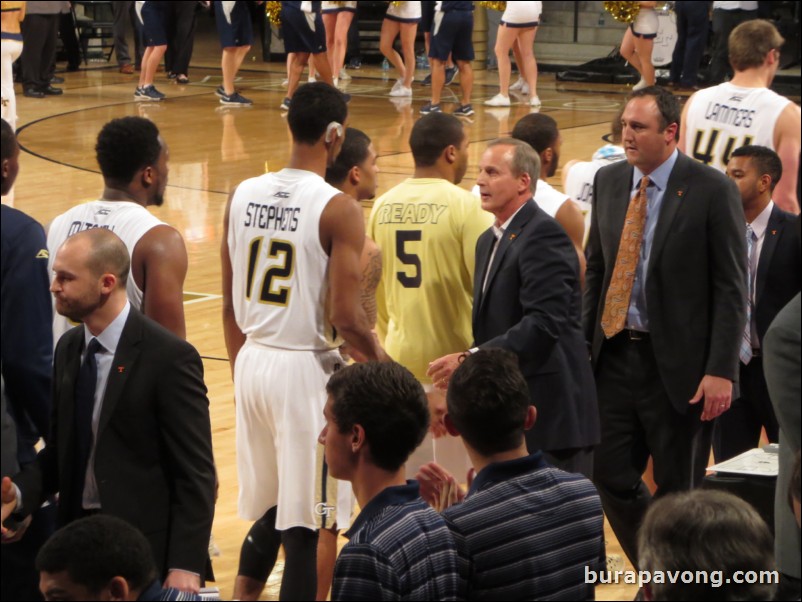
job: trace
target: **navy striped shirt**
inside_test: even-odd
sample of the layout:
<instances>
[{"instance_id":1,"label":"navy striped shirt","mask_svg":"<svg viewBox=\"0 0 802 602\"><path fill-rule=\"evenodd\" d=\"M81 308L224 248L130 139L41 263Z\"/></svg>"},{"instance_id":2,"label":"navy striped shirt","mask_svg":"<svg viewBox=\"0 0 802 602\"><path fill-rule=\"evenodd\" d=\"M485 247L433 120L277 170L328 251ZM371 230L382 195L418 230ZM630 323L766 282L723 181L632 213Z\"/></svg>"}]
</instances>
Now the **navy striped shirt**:
<instances>
[{"instance_id":1,"label":"navy striped shirt","mask_svg":"<svg viewBox=\"0 0 802 602\"><path fill-rule=\"evenodd\" d=\"M585 566L595 571L602 570L605 562L602 507L598 494L591 482L581 475L567 473L546 464L540 451L527 457L488 465L477 475L464 501L447 509L444 515L460 550L467 556L468 591L466 599L505 600L586 600L595 598L595 586L585 583Z\"/></svg>"},{"instance_id":2,"label":"navy striped shirt","mask_svg":"<svg viewBox=\"0 0 802 602\"><path fill-rule=\"evenodd\" d=\"M343 548L336 562L332 590L332 600L461 600L465 582L458 574L459 560L455 543L443 518L421 499L417 482L408 480L407 485L388 487L366 504L346 535L350 540Z\"/></svg>"}]
</instances>

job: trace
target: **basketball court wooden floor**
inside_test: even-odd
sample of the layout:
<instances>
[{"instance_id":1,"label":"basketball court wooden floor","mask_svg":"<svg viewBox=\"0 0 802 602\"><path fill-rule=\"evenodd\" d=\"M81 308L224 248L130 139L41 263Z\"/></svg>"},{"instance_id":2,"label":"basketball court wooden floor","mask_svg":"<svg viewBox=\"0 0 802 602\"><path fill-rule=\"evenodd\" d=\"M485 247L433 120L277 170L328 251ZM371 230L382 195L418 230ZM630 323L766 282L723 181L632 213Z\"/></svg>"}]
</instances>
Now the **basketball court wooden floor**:
<instances>
[{"instance_id":1,"label":"basketball court wooden floor","mask_svg":"<svg viewBox=\"0 0 802 602\"><path fill-rule=\"evenodd\" d=\"M65 75L64 96L31 100L17 93L19 141L23 148L20 173L15 189L15 206L45 224L78 202L96 199L103 187L93 153L97 132L109 119L129 115L145 116L157 124L170 149L170 172L165 204L152 212L181 231L189 252L189 270L185 286L188 339L204 358L220 487L213 533L221 554L213 561L223 599L231 596L241 542L250 524L238 518L236 508L237 491L233 389L221 326L220 247L223 211L227 196L240 180L283 167L288 158L290 141L285 119L277 108L283 98L284 64L247 63L236 85L255 103L251 108L222 108L213 92L221 82L217 51L205 50L193 64L189 86L172 85L160 72L155 83L169 97L163 103L137 103L132 99L137 76L120 75L114 67L94 67ZM428 89L414 83L414 98L393 102L386 96L392 84L377 67L354 71L345 89L354 96L349 106L349 125L360 128L371 137L379 154L380 194L412 174L413 164L407 141L421 105L428 99ZM572 159L587 160L600 145L627 91L622 87L556 83L552 75L542 74L537 91L544 104L541 111L554 117L562 130L562 163ZM486 108L481 103L497 93L496 72L477 72L473 103L477 114L465 122L470 142L470 166L462 187L470 188L475 182L478 160L488 141L509 133L516 121L530 111L524 100L508 109ZM601 586L596 593L599 599L633 599L634 586ZM263 599L277 599L281 565L270 580ZM445 110L452 111L460 88L454 84L444 94ZM612 532L607 528L608 552L621 553ZM560 189L560 171L550 181Z\"/></svg>"}]
</instances>

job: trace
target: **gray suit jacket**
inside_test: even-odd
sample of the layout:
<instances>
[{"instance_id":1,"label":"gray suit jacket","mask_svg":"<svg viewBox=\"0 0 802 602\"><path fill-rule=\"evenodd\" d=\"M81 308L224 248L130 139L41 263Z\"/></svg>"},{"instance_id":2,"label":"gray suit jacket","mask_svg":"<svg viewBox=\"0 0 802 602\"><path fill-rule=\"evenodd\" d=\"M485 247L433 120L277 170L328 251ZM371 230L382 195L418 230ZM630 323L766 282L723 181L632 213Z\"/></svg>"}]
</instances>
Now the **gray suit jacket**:
<instances>
[{"instance_id":1,"label":"gray suit jacket","mask_svg":"<svg viewBox=\"0 0 802 602\"><path fill-rule=\"evenodd\" d=\"M646 285L647 312L653 349L664 386L675 410L684 414L704 374L737 380L739 347L746 318L746 255L745 222L739 193L734 183L722 173L680 154L668 181L652 245ZM586 337L592 346L592 357L596 367L604 338L600 323L606 294L611 278L630 197L633 168L625 161L602 168L597 174L594 186L594 207L587 249L587 266L583 308L583 325Z\"/></svg>"},{"instance_id":2,"label":"gray suit jacket","mask_svg":"<svg viewBox=\"0 0 802 602\"><path fill-rule=\"evenodd\" d=\"M776 316L764 338L764 370L769 393L780 427L780 467L775 498L775 551L777 566L781 572L800 579L800 531L787 501L787 494L795 453L801 446L800 434L802 423L800 400L802 393L802 359L799 354L802 343L802 294L797 294Z\"/></svg>"}]
</instances>

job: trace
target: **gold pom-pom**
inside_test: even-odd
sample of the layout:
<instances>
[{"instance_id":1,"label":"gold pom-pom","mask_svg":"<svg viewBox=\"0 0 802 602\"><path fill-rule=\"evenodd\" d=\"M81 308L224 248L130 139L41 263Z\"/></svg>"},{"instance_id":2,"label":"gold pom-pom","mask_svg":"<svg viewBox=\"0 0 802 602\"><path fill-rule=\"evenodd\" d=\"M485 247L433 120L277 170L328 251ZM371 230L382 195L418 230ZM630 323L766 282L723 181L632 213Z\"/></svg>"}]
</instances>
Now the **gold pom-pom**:
<instances>
[{"instance_id":1,"label":"gold pom-pom","mask_svg":"<svg viewBox=\"0 0 802 602\"><path fill-rule=\"evenodd\" d=\"M268 0L265 4L265 12L268 18L269 23L272 25L281 26L281 2L279 1Z\"/></svg>"},{"instance_id":2,"label":"gold pom-pom","mask_svg":"<svg viewBox=\"0 0 802 602\"><path fill-rule=\"evenodd\" d=\"M615 20L624 23L630 23L634 22L640 10L640 2L634 1L605 1L603 4L603 8L612 15Z\"/></svg>"},{"instance_id":3,"label":"gold pom-pom","mask_svg":"<svg viewBox=\"0 0 802 602\"><path fill-rule=\"evenodd\" d=\"M481 1L477 3L489 10L494 10L503 12L506 8L507 2L505 1Z\"/></svg>"},{"instance_id":4,"label":"gold pom-pom","mask_svg":"<svg viewBox=\"0 0 802 602\"><path fill-rule=\"evenodd\" d=\"M402 1L397 1L393 0L395 1L389 1L388 4L390 4L392 6L397 8L398 7L402 4Z\"/></svg>"}]
</instances>

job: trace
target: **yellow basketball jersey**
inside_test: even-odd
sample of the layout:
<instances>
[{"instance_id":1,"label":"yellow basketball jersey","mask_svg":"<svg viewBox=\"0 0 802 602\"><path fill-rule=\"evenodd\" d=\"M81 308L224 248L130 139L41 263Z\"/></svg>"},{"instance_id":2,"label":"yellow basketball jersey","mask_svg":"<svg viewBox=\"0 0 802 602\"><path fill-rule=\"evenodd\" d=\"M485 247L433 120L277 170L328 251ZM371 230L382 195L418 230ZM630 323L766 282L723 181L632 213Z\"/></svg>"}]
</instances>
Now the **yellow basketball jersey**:
<instances>
[{"instance_id":1,"label":"yellow basketball jersey","mask_svg":"<svg viewBox=\"0 0 802 602\"><path fill-rule=\"evenodd\" d=\"M382 250L383 274L377 293L378 316L377 331L391 357L409 369L421 382L431 383L426 373L429 362L446 354L468 350L473 340L471 323L475 246L479 235L491 226L493 216L481 209L479 198L443 179L413 178L400 183L377 200L369 217L368 234Z\"/></svg>"}]
</instances>

